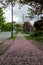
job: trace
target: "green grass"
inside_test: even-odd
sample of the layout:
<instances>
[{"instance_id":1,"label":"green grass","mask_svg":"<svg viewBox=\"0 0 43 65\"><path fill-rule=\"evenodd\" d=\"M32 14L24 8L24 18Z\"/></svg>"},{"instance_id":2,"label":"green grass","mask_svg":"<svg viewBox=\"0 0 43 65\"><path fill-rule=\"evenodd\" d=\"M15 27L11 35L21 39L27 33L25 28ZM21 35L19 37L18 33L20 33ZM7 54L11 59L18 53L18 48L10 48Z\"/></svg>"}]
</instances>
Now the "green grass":
<instances>
[{"instance_id":1,"label":"green grass","mask_svg":"<svg viewBox=\"0 0 43 65\"><path fill-rule=\"evenodd\" d=\"M33 40L41 42L43 42L43 37L36 37L30 36L26 36L24 37L28 40Z\"/></svg>"},{"instance_id":2,"label":"green grass","mask_svg":"<svg viewBox=\"0 0 43 65\"><path fill-rule=\"evenodd\" d=\"M28 40L32 40L33 41L33 45L34 44L40 49L43 50L43 34L40 36L32 36L34 35L27 36L23 36ZM25 34L25 32L22 32L22 34ZM35 41L37 43L34 43Z\"/></svg>"},{"instance_id":3,"label":"green grass","mask_svg":"<svg viewBox=\"0 0 43 65\"><path fill-rule=\"evenodd\" d=\"M26 33L22 31L21 33L24 34L31 34L29 36L25 36L25 37L27 40L31 40L43 42L43 34L40 36L36 36L32 35L34 34Z\"/></svg>"}]
</instances>

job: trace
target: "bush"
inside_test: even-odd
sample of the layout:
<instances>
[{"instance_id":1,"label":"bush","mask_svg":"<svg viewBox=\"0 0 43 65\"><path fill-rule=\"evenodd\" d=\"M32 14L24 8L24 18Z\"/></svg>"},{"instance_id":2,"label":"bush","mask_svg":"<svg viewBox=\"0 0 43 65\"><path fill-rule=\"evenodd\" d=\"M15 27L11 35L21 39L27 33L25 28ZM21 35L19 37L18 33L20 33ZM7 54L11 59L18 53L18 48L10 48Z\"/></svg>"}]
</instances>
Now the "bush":
<instances>
[{"instance_id":1,"label":"bush","mask_svg":"<svg viewBox=\"0 0 43 65\"><path fill-rule=\"evenodd\" d=\"M38 32L35 32L30 35L30 36L37 37L38 36Z\"/></svg>"},{"instance_id":2,"label":"bush","mask_svg":"<svg viewBox=\"0 0 43 65\"><path fill-rule=\"evenodd\" d=\"M40 36L43 36L43 33L41 32L37 32L37 31L33 33L30 35L34 37Z\"/></svg>"},{"instance_id":3,"label":"bush","mask_svg":"<svg viewBox=\"0 0 43 65\"><path fill-rule=\"evenodd\" d=\"M2 27L2 31L11 31L12 27L11 23L7 23Z\"/></svg>"}]
</instances>

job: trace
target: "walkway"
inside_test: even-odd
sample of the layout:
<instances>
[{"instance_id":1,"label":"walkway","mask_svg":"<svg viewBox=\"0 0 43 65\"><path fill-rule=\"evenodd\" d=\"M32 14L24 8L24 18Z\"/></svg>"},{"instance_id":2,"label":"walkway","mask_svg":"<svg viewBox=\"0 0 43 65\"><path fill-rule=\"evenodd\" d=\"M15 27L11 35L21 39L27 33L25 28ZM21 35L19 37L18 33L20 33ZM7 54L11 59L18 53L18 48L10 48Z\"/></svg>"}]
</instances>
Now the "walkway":
<instances>
[{"instance_id":1,"label":"walkway","mask_svg":"<svg viewBox=\"0 0 43 65\"><path fill-rule=\"evenodd\" d=\"M43 52L40 50L35 46L31 43L29 42L31 41L28 41L22 36L19 36L19 34L21 35L21 33L19 33L16 39L15 42L13 39L12 44L10 47L6 52L4 52L6 53L1 56L0 57L0 65L43 65Z\"/></svg>"}]
</instances>

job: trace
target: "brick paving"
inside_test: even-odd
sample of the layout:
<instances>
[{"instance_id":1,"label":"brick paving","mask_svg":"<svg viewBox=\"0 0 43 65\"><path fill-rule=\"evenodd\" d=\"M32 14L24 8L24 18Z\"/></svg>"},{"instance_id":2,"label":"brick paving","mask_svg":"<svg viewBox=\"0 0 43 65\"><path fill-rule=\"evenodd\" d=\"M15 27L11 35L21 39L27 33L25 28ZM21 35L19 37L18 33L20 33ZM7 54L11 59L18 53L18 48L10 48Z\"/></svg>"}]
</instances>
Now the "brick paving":
<instances>
[{"instance_id":1,"label":"brick paving","mask_svg":"<svg viewBox=\"0 0 43 65\"><path fill-rule=\"evenodd\" d=\"M0 65L43 65L43 51L39 50L37 47L32 44L32 41L31 44L29 40L28 42L23 36L20 36L18 35L15 41L13 39L12 44L10 47L6 52L4 52L6 53L1 56L0 57Z\"/></svg>"}]
</instances>

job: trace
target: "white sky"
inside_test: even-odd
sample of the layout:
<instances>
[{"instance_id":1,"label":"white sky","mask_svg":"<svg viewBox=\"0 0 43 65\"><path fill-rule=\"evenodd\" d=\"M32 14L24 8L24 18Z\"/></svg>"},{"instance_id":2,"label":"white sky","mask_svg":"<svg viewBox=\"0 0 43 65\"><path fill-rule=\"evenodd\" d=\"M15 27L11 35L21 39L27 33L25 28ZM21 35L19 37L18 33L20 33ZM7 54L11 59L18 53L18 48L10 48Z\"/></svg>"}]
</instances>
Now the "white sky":
<instances>
[{"instance_id":1,"label":"white sky","mask_svg":"<svg viewBox=\"0 0 43 65\"><path fill-rule=\"evenodd\" d=\"M13 21L15 21L19 23L23 23L23 13L25 18L26 14L27 16L27 10L28 8L27 7L29 6L25 5L24 5L20 8L22 9L19 9L19 5L17 4L16 4L13 9ZM6 19L5 18L6 22L11 22L11 6L10 5L4 10L5 14L3 15L7 18ZM25 20L26 19L24 19L24 20Z\"/></svg>"},{"instance_id":2,"label":"white sky","mask_svg":"<svg viewBox=\"0 0 43 65\"><path fill-rule=\"evenodd\" d=\"M22 9L19 9L19 5L17 4L16 4L13 9L13 21L16 21L18 23L23 23L23 13L24 15L24 22L26 20L25 16L27 16L28 5L24 5L20 8ZM11 5L10 5L4 10L5 14L4 15L6 22L11 22ZM32 20L29 22L33 24L36 19L37 21L37 16ZM0 5L2 6L1 3Z\"/></svg>"}]
</instances>

